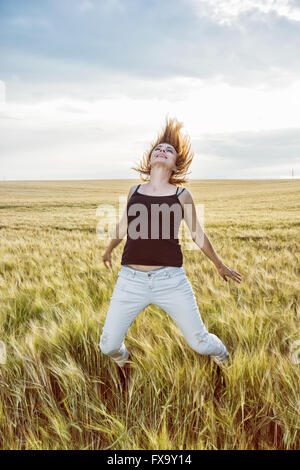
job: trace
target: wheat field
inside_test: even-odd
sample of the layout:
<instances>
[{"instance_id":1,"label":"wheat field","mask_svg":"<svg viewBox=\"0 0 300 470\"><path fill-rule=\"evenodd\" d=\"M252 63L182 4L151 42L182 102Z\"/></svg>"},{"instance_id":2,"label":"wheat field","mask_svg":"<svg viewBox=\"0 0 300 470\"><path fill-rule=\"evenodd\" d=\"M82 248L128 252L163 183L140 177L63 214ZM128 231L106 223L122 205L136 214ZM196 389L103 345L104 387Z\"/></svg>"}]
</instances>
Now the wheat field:
<instances>
[{"instance_id":1,"label":"wheat field","mask_svg":"<svg viewBox=\"0 0 300 470\"><path fill-rule=\"evenodd\" d=\"M127 196L130 185L139 184L138 180L34 181L0 181L0 339L6 347L6 356L0 363L0 433L1 449L87 449L233 450L299 449L299 428L300 308L299 304L300 244L300 180L191 180L186 186L192 193L195 203L204 204L205 232L224 263L242 274L242 284L223 280L213 264L196 245L194 250L183 250L184 267L193 288L202 318L208 330L221 338L231 355L230 365L220 367L208 357L199 355L189 347L181 333L165 312L153 304L143 310L129 329L124 341L132 357L125 384L117 364L99 350L99 340L118 271L125 238L113 252L113 270L106 269L101 257L109 242L96 236L96 228L99 221L96 211L100 204L118 205L118 196Z\"/></svg>"}]
</instances>

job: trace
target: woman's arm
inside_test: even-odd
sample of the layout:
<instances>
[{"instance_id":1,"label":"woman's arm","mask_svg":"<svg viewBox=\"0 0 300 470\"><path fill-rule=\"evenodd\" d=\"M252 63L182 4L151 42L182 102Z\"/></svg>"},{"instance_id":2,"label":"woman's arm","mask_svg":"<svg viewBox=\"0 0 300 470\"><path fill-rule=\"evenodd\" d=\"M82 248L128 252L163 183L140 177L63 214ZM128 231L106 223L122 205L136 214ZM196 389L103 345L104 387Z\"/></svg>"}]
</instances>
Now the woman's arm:
<instances>
[{"instance_id":1,"label":"woman's arm","mask_svg":"<svg viewBox=\"0 0 300 470\"><path fill-rule=\"evenodd\" d=\"M184 219L190 231L192 239L195 243L203 252L217 267L221 265L222 261L215 251L210 241L201 226L197 215L195 206L193 198L190 192L186 188L184 193L185 193L184 198L182 198L182 202L184 205Z\"/></svg>"},{"instance_id":2,"label":"woman's arm","mask_svg":"<svg viewBox=\"0 0 300 470\"><path fill-rule=\"evenodd\" d=\"M108 267L107 264L112 268L111 258L111 254L113 250L122 240L123 239L127 232L127 226L128 222L127 217L127 204L126 206L126 207L119 223L117 224L115 229L116 237L111 239L111 240L102 257L102 259L106 267ZM135 185L130 188L127 199L127 203L135 189L136 185Z\"/></svg>"},{"instance_id":3,"label":"woman's arm","mask_svg":"<svg viewBox=\"0 0 300 470\"><path fill-rule=\"evenodd\" d=\"M214 263L220 274L223 279L227 282L226 275L238 282L241 282L241 277L239 273L231 269L224 265L221 259L217 254L214 249L209 239L202 228L198 219L194 202L191 194L185 187L185 191L183 193L184 197L181 198L181 203L184 204L184 219L190 231L192 239L196 244L209 259Z\"/></svg>"}]
</instances>

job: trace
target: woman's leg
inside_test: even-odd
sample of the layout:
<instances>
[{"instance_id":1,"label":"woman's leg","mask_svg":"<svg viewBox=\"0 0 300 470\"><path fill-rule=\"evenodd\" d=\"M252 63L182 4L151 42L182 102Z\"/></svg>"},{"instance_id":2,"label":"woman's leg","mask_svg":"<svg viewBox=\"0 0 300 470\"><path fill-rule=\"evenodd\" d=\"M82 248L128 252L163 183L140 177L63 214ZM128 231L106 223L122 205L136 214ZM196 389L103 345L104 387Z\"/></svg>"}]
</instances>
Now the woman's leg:
<instances>
[{"instance_id":1,"label":"woman's leg","mask_svg":"<svg viewBox=\"0 0 300 470\"><path fill-rule=\"evenodd\" d=\"M228 353L226 347L216 335L209 333L202 320L191 284L186 276L185 272L172 276L166 280L155 286L155 304L164 310L170 316L180 329L188 343L190 347L198 353L204 355L218 356L216 359L222 360L228 357Z\"/></svg>"},{"instance_id":2,"label":"woman's leg","mask_svg":"<svg viewBox=\"0 0 300 470\"><path fill-rule=\"evenodd\" d=\"M112 358L119 365L123 365L123 361L128 359L129 354L124 342L125 336L129 328L140 312L149 304L148 297L143 290L141 283L136 287L134 279L130 279L123 276L119 276L114 288L109 307L106 316L105 322L103 327L99 345L102 352Z\"/></svg>"}]
</instances>

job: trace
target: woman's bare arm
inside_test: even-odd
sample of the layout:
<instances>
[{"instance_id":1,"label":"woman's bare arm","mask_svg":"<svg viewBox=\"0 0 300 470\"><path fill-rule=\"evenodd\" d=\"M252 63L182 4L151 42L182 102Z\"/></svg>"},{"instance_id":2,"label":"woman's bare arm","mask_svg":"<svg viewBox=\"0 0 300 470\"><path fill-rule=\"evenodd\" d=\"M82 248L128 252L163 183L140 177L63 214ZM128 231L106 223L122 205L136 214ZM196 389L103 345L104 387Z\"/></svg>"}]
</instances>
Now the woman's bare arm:
<instances>
[{"instance_id":1,"label":"woman's bare arm","mask_svg":"<svg viewBox=\"0 0 300 470\"><path fill-rule=\"evenodd\" d=\"M120 243L126 234L127 232L127 226L128 222L127 217L127 205L126 206L120 221L116 226L115 231L116 237L111 239L111 240L102 257L102 259L106 267L108 267L106 263L108 263L112 269L111 258L111 253L116 246ZM127 199L127 204L128 202L136 187L136 185L135 185L130 188Z\"/></svg>"},{"instance_id":2,"label":"woman's bare arm","mask_svg":"<svg viewBox=\"0 0 300 470\"><path fill-rule=\"evenodd\" d=\"M195 205L191 194L185 187L185 191L183 193L184 197L180 198L181 202L184 206L184 219L190 231L192 239L196 244L202 251L215 265L219 272L222 278L227 282L226 276L229 276L237 282L241 282L241 275L237 272L231 269L224 265L221 259L215 251L209 239L202 228L199 221L196 211Z\"/></svg>"},{"instance_id":3,"label":"woman's bare arm","mask_svg":"<svg viewBox=\"0 0 300 470\"><path fill-rule=\"evenodd\" d=\"M206 256L210 258L213 263L218 267L223 263L220 258L216 253L214 249L207 236L202 228L197 215L196 210L195 204L192 196L190 192L185 188L184 197L181 201L184 205L184 218L185 222L188 227L191 234L192 239L195 243L203 252Z\"/></svg>"}]
</instances>

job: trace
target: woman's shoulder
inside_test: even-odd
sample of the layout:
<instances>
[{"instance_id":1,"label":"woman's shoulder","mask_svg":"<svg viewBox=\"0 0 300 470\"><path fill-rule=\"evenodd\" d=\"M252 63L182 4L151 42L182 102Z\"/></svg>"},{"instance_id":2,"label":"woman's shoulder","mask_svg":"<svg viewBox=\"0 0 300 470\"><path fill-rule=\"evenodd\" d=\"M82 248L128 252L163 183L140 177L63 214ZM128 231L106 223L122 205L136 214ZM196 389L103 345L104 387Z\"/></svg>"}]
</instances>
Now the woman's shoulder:
<instances>
[{"instance_id":1,"label":"woman's shoulder","mask_svg":"<svg viewBox=\"0 0 300 470\"><path fill-rule=\"evenodd\" d=\"M177 193L180 194L182 193L183 194L188 192L188 189L186 187L182 186L177 186Z\"/></svg>"},{"instance_id":2,"label":"woman's shoulder","mask_svg":"<svg viewBox=\"0 0 300 470\"><path fill-rule=\"evenodd\" d=\"M141 184L135 184L131 186L129 191L134 191L137 187L141 186Z\"/></svg>"},{"instance_id":3,"label":"woman's shoulder","mask_svg":"<svg viewBox=\"0 0 300 470\"><path fill-rule=\"evenodd\" d=\"M187 201L192 200L192 196L190 192L186 187L181 186L177 187L179 188L177 192L179 197L181 201Z\"/></svg>"},{"instance_id":4,"label":"woman's shoulder","mask_svg":"<svg viewBox=\"0 0 300 470\"><path fill-rule=\"evenodd\" d=\"M135 185L137 184L133 185L132 185L129 190L127 200L128 202L129 200L135 191L138 187L140 185Z\"/></svg>"}]
</instances>

